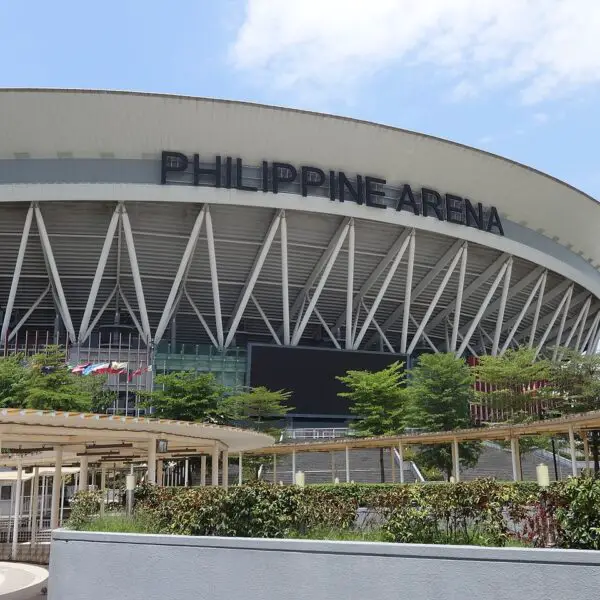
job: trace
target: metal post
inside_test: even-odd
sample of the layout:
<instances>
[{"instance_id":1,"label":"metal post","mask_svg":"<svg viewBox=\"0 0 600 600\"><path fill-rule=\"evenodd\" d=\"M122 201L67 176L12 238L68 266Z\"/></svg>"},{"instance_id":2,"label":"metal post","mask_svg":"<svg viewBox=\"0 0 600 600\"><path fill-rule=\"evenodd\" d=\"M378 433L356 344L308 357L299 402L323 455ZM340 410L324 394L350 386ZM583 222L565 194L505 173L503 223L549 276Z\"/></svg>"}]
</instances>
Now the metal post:
<instances>
[{"instance_id":1,"label":"metal post","mask_svg":"<svg viewBox=\"0 0 600 600\"><path fill-rule=\"evenodd\" d=\"M39 467L35 466L33 469L33 475L31 493L31 498L30 500L32 505L31 520L31 544L34 545L37 540L38 523L39 505Z\"/></svg>"},{"instance_id":2,"label":"metal post","mask_svg":"<svg viewBox=\"0 0 600 600\"><path fill-rule=\"evenodd\" d=\"M273 485L276 485L277 471L277 455L275 454L273 454Z\"/></svg>"},{"instance_id":3,"label":"metal post","mask_svg":"<svg viewBox=\"0 0 600 600\"><path fill-rule=\"evenodd\" d=\"M348 241L348 254L347 277L346 304L345 345L346 349L352 349L353 313L353 296L354 274L355 242L355 229L354 220L350 220L350 225Z\"/></svg>"},{"instance_id":4,"label":"metal post","mask_svg":"<svg viewBox=\"0 0 600 600\"><path fill-rule=\"evenodd\" d=\"M400 352L404 354L406 350L408 334L408 329L410 312L413 276L414 270L415 248L415 233L414 229L411 233L409 245L409 255L408 259L404 301Z\"/></svg>"},{"instance_id":5,"label":"metal post","mask_svg":"<svg viewBox=\"0 0 600 600\"><path fill-rule=\"evenodd\" d=\"M576 451L575 444L575 439L574 430L571 424L568 431L569 435L570 453L571 459L572 474L575 478L578 474L577 463Z\"/></svg>"},{"instance_id":6,"label":"metal post","mask_svg":"<svg viewBox=\"0 0 600 600\"><path fill-rule=\"evenodd\" d=\"M243 453L239 451L239 458L238 479L238 485L242 485L243 483Z\"/></svg>"},{"instance_id":7,"label":"metal post","mask_svg":"<svg viewBox=\"0 0 600 600\"><path fill-rule=\"evenodd\" d=\"M222 452L222 484L223 488L228 489L229 479L229 453L226 447Z\"/></svg>"},{"instance_id":8,"label":"metal post","mask_svg":"<svg viewBox=\"0 0 600 600\"><path fill-rule=\"evenodd\" d=\"M80 469L79 484L78 491L88 491L88 456L80 456Z\"/></svg>"},{"instance_id":9,"label":"metal post","mask_svg":"<svg viewBox=\"0 0 600 600\"><path fill-rule=\"evenodd\" d=\"M189 486L189 460L187 457L184 462L184 470L185 468L184 477L184 486L187 487Z\"/></svg>"},{"instance_id":10,"label":"metal post","mask_svg":"<svg viewBox=\"0 0 600 600\"><path fill-rule=\"evenodd\" d=\"M521 474L520 459L520 453L519 438L511 438L510 442L511 446L511 455L513 475L513 481L520 481L522 478Z\"/></svg>"},{"instance_id":11,"label":"metal post","mask_svg":"<svg viewBox=\"0 0 600 600\"><path fill-rule=\"evenodd\" d=\"M59 525L63 524L64 513L65 497L66 480L61 476L61 489L60 506L60 510ZM77 488L77 483L76 486L76 490Z\"/></svg>"},{"instance_id":12,"label":"metal post","mask_svg":"<svg viewBox=\"0 0 600 600\"><path fill-rule=\"evenodd\" d=\"M282 301L283 331L284 345L290 345L290 318L289 295L288 264L288 249L287 226L286 214L283 212L280 223L281 262L282 292Z\"/></svg>"},{"instance_id":13,"label":"metal post","mask_svg":"<svg viewBox=\"0 0 600 600\"><path fill-rule=\"evenodd\" d=\"M345 448L345 461L346 479L346 483L350 483L350 465L349 448L347 445Z\"/></svg>"},{"instance_id":14,"label":"metal post","mask_svg":"<svg viewBox=\"0 0 600 600\"><path fill-rule=\"evenodd\" d=\"M221 311L219 284L217 265L211 214L207 204L205 220L206 222L206 230L209 264L213 297L214 312L217 338L219 348L223 348L224 340L223 325Z\"/></svg>"},{"instance_id":15,"label":"metal post","mask_svg":"<svg viewBox=\"0 0 600 600\"><path fill-rule=\"evenodd\" d=\"M589 442L587 430L581 433L581 434L583 438L583 449L584 453L585 465L586 470L590 470L590 463L589 456L590 458L589 447Z\"/></svg>"},{"instance_id":16,"label":"metal post","mask_svg":"<svg viewBox=\"0 0 600 600\"><path fill-rule=\"evenodd\" d=\"M405 482L404 475L404 461L403 446L402 442L399 442L398 449L399 460L400 470L400 475L399 479L400 483L404 483Z\"/></svg>"},{"instance_id":17,"label":"metal post","mask_svg":"<svg viewBox=\"0 0 600 600\"><path fill-rule=\"evenodd\" d=\"M336 467L335 462L335 453L333 452L331 452L331 467L332 483L335 483L335 471Z\"/></svg>"},{"instance_id":18,"label":"metal post","mask_svg":"<svg viewBox=\"0 0 600 600\"><path fill-rule=\"evenodd\" d=\"M394 458L394 448L390 447L391 477L391 483L395 483L396 480Z\"/></svg>"},{"instance_id":19,"label":"metal post","mask_svg":"<svg viewBox=\"0 0 600 600\"><path fill-rule=\"evenodd\" d=\"M201 468L200 479L200 483L201 487L206 485L206 480L207 460L207 456L202 454L201 459Z\"/></svg>"},{"instance_id":20,"label":"metal post","mask_svg":"<svg viewBox=\"0 0 600 600\"><path fill-rule=\"evenodd\" d=\"M294 449L292 452L292 484L296 484L296 452Z\"/></svg>"},{"instance_id":21,"label":"metal post","mask_svg":"<svg viewBox=\"0 0 600 600\"><path fill-rule=\"evenodd\" d=\"M216 443L212 451L211 470L211 486L219 486L219 447Z\"/></svg>"},{"instance_id":22,"label":"metal post","mask_svg":"<svg viewBox=\"0 0 600 600\"><path fill-rule=\"evenodd\" d=\"M452 442L452 467L454 479L457 484L460 480L460 476L459 455L459 449L458 440L454 439Z\"/></svg>"},{"instance_id":23,"label":"metal post","mask_svg":"<svg viewBox=\"0 0 600 600\"><path fill-rule=\"evenodd\" d=\"M157 462L157 485L163 487L165 483L164 470L164 462L161 458Z\"/></svg>"},{"instance_id":24,"label":"metal post","mask_svg":"<svg viewBox=\"0 0 600 600\"><path fill-rule=\"evenodd\" d=\"M61 489L62 473L62 447L59 446L54 447L55 457L55 467L52 487L51 510L50 529L56 529L59 525L59 509Z\"/></svg>"},{"instance_id":25,"label":"metal post","mask_svg":"<svg viewBox=\"0 0 600 600\"><path fill-rule=\"evenodd\" d=\"M459 274L459 279L454 312L454 320L452 328L452 333L449 351L451 352L455 352L458 338L458 332L460 325L460 319L462 308L462 304L467 264L468 253L466 244L463 249Z\"/></svg>"},{"instance_id":26,"label":"metal post","mask_svg":"<svg viewBox=\"0 0 600 600\"><path fill-rule=\"evenodd\" d=\"M11 559L16 562L17 558L18 538L21 511L22 479L23 468L21 459L18 463L15 496L15 507L13 521L13 531L11 555Z\"/></svg>"},{"instance_id":27,"label":"metal post","mask_svg":"<svg viewBox=\"0 0 600 600\"><path fill-rule=\"evenodd\" d=\"M157 484L156 469L156 440L153 438L148 441L148 456L147 460L148 480L149 484Z\"/></svg>"},{"instance_id":28,"label":"metal post","mask_svg":"<svg viewBox=\"0 0 600 600\"><path fill-rule=\"evenodd\" d=\"M500 305L498 312L496 325L491 352L493 356L497 356L504 317L504 315L508 297L510 287L513 263L512 258L509 258L508 264L505 275L503 288L502 291Z\"/></svg>"},{"instance_id":29,"label":"metal post","mask_svg":"<svg viewBox=\"0 0 600 600\"><path fill-rule=\"evenodd\" d=\"M107 465L103 463L101 466L101 480L100 484L101 494L100 515L103 516L104 514L106 499L107 499L106 494L106 479Z\"/></svg>"}]
</instances>

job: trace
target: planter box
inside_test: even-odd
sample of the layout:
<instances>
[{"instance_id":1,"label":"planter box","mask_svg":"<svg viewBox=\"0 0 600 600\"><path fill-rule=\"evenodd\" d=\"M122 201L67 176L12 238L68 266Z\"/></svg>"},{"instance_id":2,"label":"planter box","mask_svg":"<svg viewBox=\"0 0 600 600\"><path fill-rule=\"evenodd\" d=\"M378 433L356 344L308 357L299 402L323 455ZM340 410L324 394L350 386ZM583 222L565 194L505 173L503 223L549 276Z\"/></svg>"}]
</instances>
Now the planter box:
<instances>
[{"instance_id":1,"label":"planter box","mask_svg":"<svg viewBox=\"0 0 600 600\"><path fill-rule=\"evenodd\" d=\"M53 535L50 562L49 600L104 600L108 598L126 598L130 600L313 600L387 598L406 598L412 600L462 600L469 598L480 600L554 600L594 598L600 586L600 552L411 545L353 542L325 542L294 540L275 540L71 532L58 530Z\"/></svg>"}]
</instances>

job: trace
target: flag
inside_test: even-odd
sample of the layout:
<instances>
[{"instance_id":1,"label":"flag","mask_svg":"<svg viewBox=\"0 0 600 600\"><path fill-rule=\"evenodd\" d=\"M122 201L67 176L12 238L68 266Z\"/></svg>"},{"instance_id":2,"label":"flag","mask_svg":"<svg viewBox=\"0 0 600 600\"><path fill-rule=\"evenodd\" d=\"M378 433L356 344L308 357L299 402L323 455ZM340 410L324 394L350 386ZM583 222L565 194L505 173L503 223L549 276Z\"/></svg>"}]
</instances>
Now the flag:
<instances>
[{"instance_id":1,"label":"flag","mask_svg":"<svg viewBox=\"0 0 600 600\"><path fill-rule=\"evenodd\" d=\"M110 366L107 372L110 374L121 374L126 372L128 367L128 363L126 362L115 362L113 361L110 365Z\"/></svg>"},{"instance_id":2,"label":"flag","mask_svg":"<svg viewBox=\"0 0 600 600\"><path fill-rule=\"evenodd\" d=\"M89 365L83 370L82 375L96 375L100 374L107 373L111 363L97 363Z\"/></svg>"},{"instance_id":3,"label":"flag","mask_svg":"<svg viewBox=\"0 0 600 600\"><path fill-rule=\"evenodd\" d=\"M91 365L89 362L87 363L80 364L74 367L72 367L72 373L75 374L81 375L85 369Z\"/></svg>"},{"instance_id":4,"label":"flag","mask_svg":"<svg viewBox=\"0 0 600 600\"><path fill-rule=\"evenodd\" d=\"M144 367L140 366L140 367L129 374L128 381L131 382L133 378L133 377L137 377L143 374L143 373L150 372L152 371L152 367L153 366L149 365Z\"/></svg>"}]
</instances>

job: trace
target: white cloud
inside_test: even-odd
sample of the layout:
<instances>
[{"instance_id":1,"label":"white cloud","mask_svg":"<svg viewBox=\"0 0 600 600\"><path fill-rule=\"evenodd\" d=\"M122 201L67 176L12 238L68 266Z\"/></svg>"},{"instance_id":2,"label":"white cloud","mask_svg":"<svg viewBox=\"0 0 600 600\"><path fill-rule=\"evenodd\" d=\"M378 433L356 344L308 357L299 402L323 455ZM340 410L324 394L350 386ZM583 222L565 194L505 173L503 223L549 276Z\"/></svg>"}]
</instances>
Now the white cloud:
<instances>
[{"instance_id":1,"label":"white cloud","mask_svg":"<svg viewBox=\"0 0 600 600\"><path fill-rule=\"evenodd\" d=\"M470 97L483 91L510 85L517 86L521 101L530 104L575 91L584 86L600 82L600 0L246 0L246 16L231 50L232 61L239 68L260 76L261 81L278 88L307 90L342 96L357 85L366 86L372 72L387 67L430 66L454 80L451 92L455 99Z\"/></svg>"},{"instance_id":2,"label":"white cloud","mask_svg":"<svg viewBox=\"0 0 600 600\"><path fill-rule=\"evenodd\" d=\"M549 115L543 112L538 112L533 115L533 118L535 122L539 124L543 124L547 123L549 119Z\"/></svg>"}]
</instances>

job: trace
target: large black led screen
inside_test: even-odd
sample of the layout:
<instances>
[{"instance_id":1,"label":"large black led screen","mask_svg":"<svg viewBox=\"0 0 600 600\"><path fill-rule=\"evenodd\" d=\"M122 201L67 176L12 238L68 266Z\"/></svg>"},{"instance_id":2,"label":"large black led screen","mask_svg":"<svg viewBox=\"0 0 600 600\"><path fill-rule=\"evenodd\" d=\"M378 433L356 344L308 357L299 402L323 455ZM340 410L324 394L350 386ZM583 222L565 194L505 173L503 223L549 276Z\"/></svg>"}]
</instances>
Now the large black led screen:
<instances>
[{"instance_id":1,"label":"large black led screen","mask_svg":"<svg viewBox=\"0 0 600 600\"><path fill-rule=\"evenodd\" d=\"M253 387L264 386L272 390L286 389L293 393L289 404L295 408L290 414L303 415L349 415L349 405L346 400L338 397L338 393L348 389L335 377L343 375L349 370L359 370L378 371L399 360L404 362L403 358L397 355L378 353L359 352L302 347L286 347L252 344L250 348L249 385Z\"/></svg>"}]
</instances>

